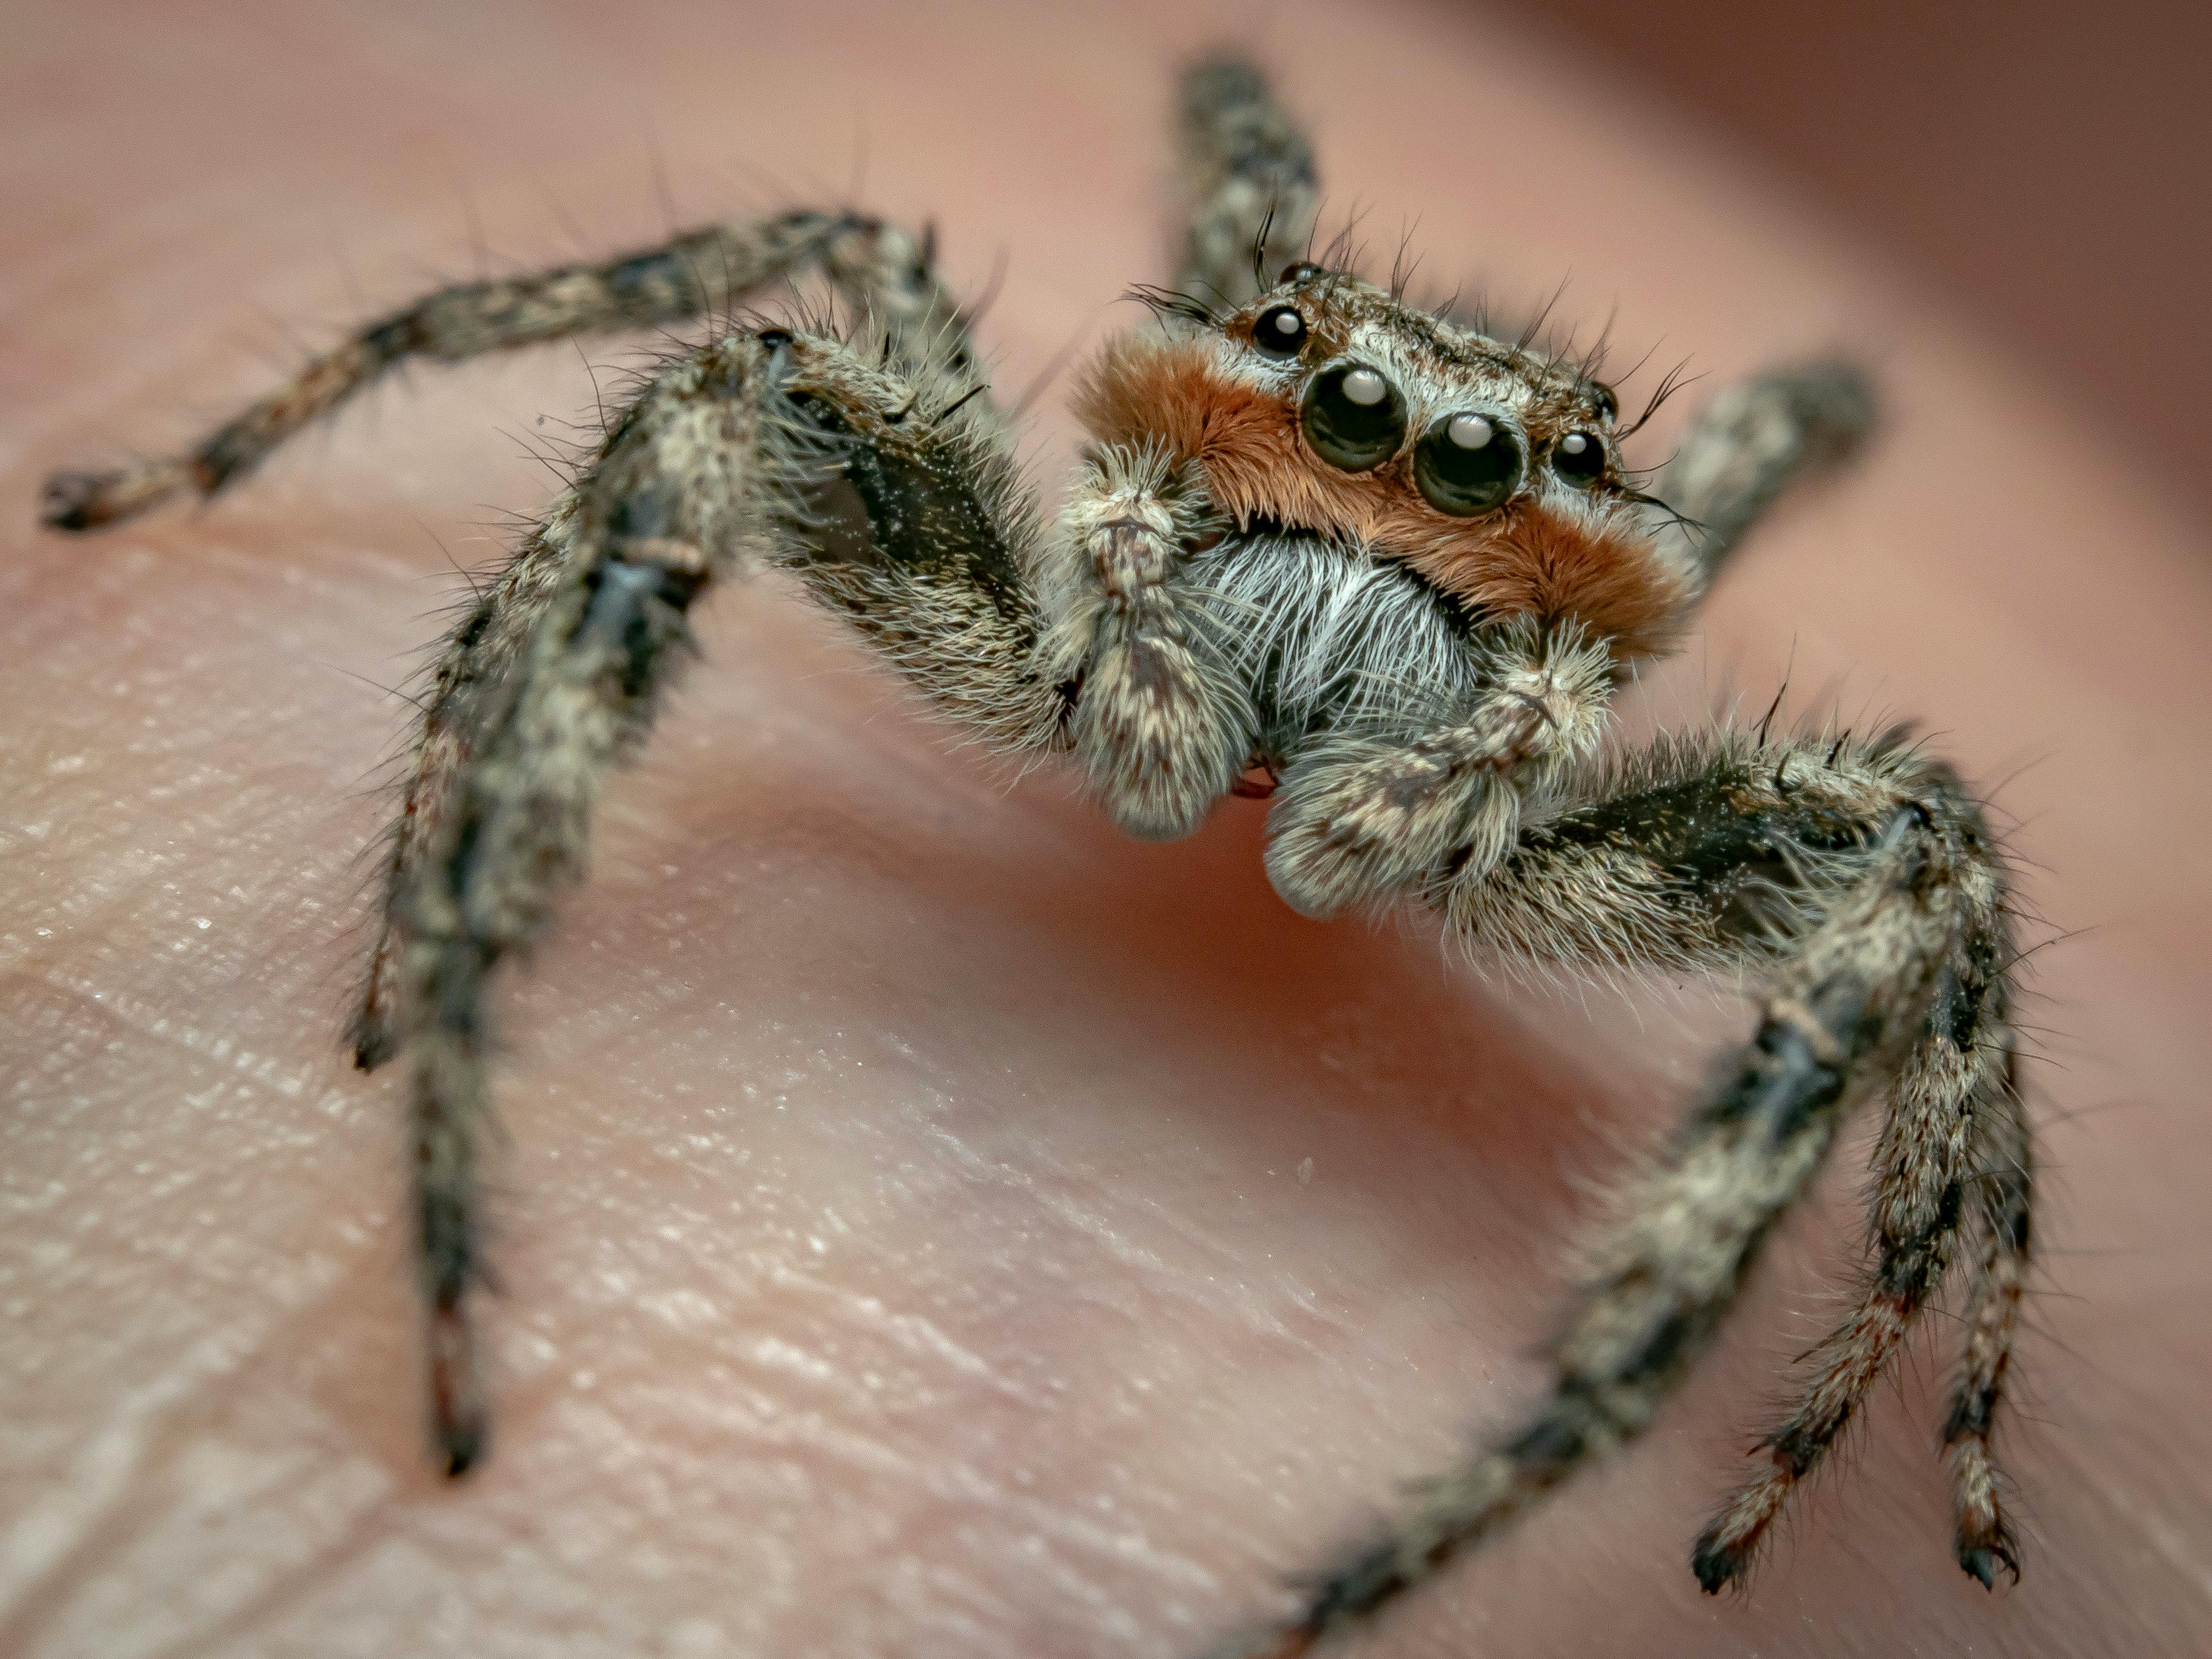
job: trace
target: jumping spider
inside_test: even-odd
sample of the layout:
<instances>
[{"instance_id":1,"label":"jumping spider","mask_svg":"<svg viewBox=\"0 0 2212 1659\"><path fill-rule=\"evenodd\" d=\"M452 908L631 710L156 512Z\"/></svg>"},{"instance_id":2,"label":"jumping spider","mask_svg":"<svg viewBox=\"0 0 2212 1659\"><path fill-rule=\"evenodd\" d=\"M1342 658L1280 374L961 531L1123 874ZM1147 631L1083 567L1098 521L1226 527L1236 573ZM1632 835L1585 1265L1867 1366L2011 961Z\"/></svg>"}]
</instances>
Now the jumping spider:
<instances>
[{"instance_id":1,"label":"jumping spider","mask_svg":"<svg viewBox=\"0 0 2212 1659\"><path fill-rule=\"evenodd\" d=\"M1975 801L1948 769L1905 743L1717 727L1601 758L1610 696L1632 666L1668 649L1741 535L1793 477L1847 451L1868 419L1861 383L1836 367L1770 373L1716 399L1645 494L1623 465L1618 401L1581 363L1462 325L1308 256L1316 193L1310 148L1249 66L1215 61L1184 78L1181 116L1190 215L1178 288L1146 292L1156 321L1107 344L1080 384L1090 444L1057 524L1042 524L927 240L854 215L799 212L702 229L615 263L448 289L367 328L179 459L52 482L46 522L76 531L125 518L185 488L210 494L395 363L723 313L772 283L817 273L862 321L733 328L661 365L452 636L436 665L390 856L381 931L353 1036L363 1069L405 1055L416 1156L414 1202L436 1444L455 1475L481 1454L486 1425L469 1319L480 1281L477 1148L489 1121L483 990L494 965L544 927L556 892L582 872L591 807L612 767L638 749L687 640L687 613L712 582L767 565L791 573L961 726L1011 754L1067 753L1117 822L1146 837L1188 835L1224 793L1272 794L1267 869L1284 899L1310 915L1418 902L1455 937L1508 957L1609 971L1748 969L1762 988L1755 1036L1725 1061L1593 1261L1552 1349L1553 1383L1526 1423L1425 1486L1379 1536L1311 1582L1295 1615L1220 1650L1286 1656L1376 1612L1578 1468L1640 1432L1731 1306L1765 1237L1813 1176L1853 1106L1885 1100L1869 1224L1875 1261L1748 1482L1697 1540L1692 1566L1708 1592L1733 1582L1877 1380L1959 1254L1973 1261L1962 1361L1948 1425L1960 1565L1986 1586L2017 1564L1988 1449L2030 1254L2030 1132L2016 1085L2008 878Z\"/></svg>"}]
</instances>

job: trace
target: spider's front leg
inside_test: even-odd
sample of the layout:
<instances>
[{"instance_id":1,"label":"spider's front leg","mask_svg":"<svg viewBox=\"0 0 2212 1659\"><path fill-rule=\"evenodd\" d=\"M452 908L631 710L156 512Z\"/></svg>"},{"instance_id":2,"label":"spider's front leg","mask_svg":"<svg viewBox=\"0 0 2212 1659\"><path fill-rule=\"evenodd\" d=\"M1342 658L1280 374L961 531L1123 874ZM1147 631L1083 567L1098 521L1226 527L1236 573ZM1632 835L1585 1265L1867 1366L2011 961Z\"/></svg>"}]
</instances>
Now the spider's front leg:
<instances>
[{"instance_id":1,"label":"spider's front leg","mask_svg":"<svg viewBox=\"0 0 2212 1659\"><path fill-rule=\"evenodd\" d=\"M1180 575L1187 555L1226 527L1213 517L1195 478L1152 452L1107 447L1091 459L1055 534L1046 568L1046 603L1054 620L1040 653L1044 672L1076 688L1072 730L1076 754L1105 808L1125 830L1150 839L1172 839L1193 832L1216 799L1230 790L1251 754L1257 723L1248 691L1230 669Z\"/></svg>"},{"instance_id":2,"label":"spider's front leg","mask_svg":"<svg viewBox=\"0 0 2212 1659\"><path fill-rule=\"evenodd\" d=\"M815 271L896 332L917 340L945 340L945 350L966 359L965 322L933 271L929 240L864 215L799 210L683 231L662 245L593 262L445 287L362 327L181 453L107 471L60 471L46 481L40 515L49 528L81 532L131 519L183 492L210 496L248 473L287 441L401 365L422 359L454 364L484 354L616 330L665 327L735 308L769 284Z\"/></svg>"},{"instance_id":3,"label":"spider's front leg","mask_svg":"<svg viewBox=\"0 0 2212 1659\"><path fill-rule=\"evenodd\" d=\"M973 399L977 388L945 362L900 365L886 352L774 331L724 339L672 363L611 428L600 451L463 626L463 653L501 639L507 647L470 690L465 723L427 716L406 803L416 834L389 866L386 921L394 971L381 1036L410 1060L418 1259L429 1317L429 1376L434 1430L448 1468L458 1474L480 1455L486 1419L468 1311L481 1278L477 1150L489 1119L484 992L495 964L544 930L557 892L582 873L592 810L611 769L641 744L673 668L689 651L688 613L711 581L760 556L784 565L856 623L925 691L1000 747L1037 747L1054 741L1063 700L1030 671L1038 631L1025 574L1033 527L1002 430Z\"/></svg>"},{"instance_id":4,"label":"spider's front leg","mask_svg":"<svg viewBox=\"0 0 2212 1659\"><path fill-rule=\"evenodd\" d=\"M1396 901L1441 873L1448 859L1491 865L1504 856L1519 835L1524 801L1548 794L1567 766L1589 754L1601 733L1613 666L1607 646L1571 624L1553 629L1523 622L1500 628L1485 643L1484 690L1471 705L1413 731L1332 732L1292 760L1270 815L1267 868L1279 895L1301 913L1319 918Z\"/></svg>"},{"instance_id":5,"label":"spider's front leg","mask_svg":"<svg viewBox=\"0 0 2212 1659\"><path fill-rule=\"evenodd\" d=\"M835 290L884 329L882 358L903 376L958 382L937 394L939 403L980 397L966 326L930 264L927 240L879 222L811 211L711 228L603 267L579 268L441 291L409 309L424 351L450 359L550 337L650 321L675 321L717 303L728 306L765 283L816 266ZM489 585L432 670L417 766L392 834L389 865L395 884L434 833L450 779L474 744L479 702L507 675L522 648L521 621L532 616L562 568L563 554L551 537L561 511ZM388 922L378 942L349 1035L357 1065L368 1071L392 1053L392 1011L398 997L398 942ZM285 391L247 410L208 441L217 448L243 443L258 457L313 414ZM921 405L919 391L899 382L888 410ZM998 477L1006 464L979 457L969 471L978 479ZM206 485L212 489L234 475L231 468ZM333 356L350 362L351 344ZM969 424L989 412L977 404ZM364 382L348 380L343 396Z\"/></svg>"}]
</instances>

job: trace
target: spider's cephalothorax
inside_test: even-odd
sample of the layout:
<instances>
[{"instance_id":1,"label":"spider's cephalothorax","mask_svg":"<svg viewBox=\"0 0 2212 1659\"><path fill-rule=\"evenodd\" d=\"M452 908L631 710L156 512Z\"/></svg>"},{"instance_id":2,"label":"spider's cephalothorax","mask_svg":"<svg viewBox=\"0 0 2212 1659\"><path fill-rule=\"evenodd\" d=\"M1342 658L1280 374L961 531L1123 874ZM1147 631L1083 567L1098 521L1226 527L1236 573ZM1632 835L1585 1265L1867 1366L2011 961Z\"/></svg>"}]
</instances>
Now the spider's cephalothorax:
<instances>
[{"instance_id":1,"label":"spider's cephalothorax","mask_svg":"<svg viewBox=\"0 0 2212 1659\"><path fill-rule=\"evenodd\" d=\"M1550 356L1453 326L1352 276L1301 260L1246 304L1218 313L1181 295L1158 303L1164 324L1111 342L1084 381L1078 408L1096 440L1089 483L1070 511L1053 556L1048 660L1075 685L1075 741L1110 811L1138 834L1186 833L1248 765L1287 783L1269 867L1285 898L1314 914L1388 898L1465 840L1471 816L1506 817L1594 740L1615 673L1664 643L1701 583L1686 545L1661 538L1643 498L1621 476L1613 392ZM1392 749L1392 787L1336 763ZM1405 740L1455 732L1467 751L1455 761ZM1431 763L1449 772L1414 801L1405 787ZM1128 632L1123 650L1100 657L1098 634Z\"/></svg>"},{"instance_id":2,"label":"spider's cephalothorax","mask_svg":"<svg viewBox=\"0 0 2212 1659\"><path fill-rule=\"evenodd\" d=\"M1458 326L1307 256L1316 192L1310 149L1249 68L1230 61L1194 70L1182 96L1189 231L1177 290L1150 293L1157 320L1108 346L1082 384L1091 444L1059 520L1042 524L925 242L870 218L805 211L709 228L618 261L447 289L372 325L179 458L52 481L47 521L81 530L129 515L181 489L212 492L395 362L726 313L763 287L811 270L852 303L857 325L727 331L662 365L447 644L434 668L389 864L382 929L353 1036L363 1068L405 1054L415 1143L415 1207L437 1443L455 1474L480 1455L485 1420L469 1316L480 1281L478 1148L489 1117L483 991L496 962L543 929L558 888L580 872L591 809L609 772L642 738L708 586L766 562L791 572L961 726L1010 753L1069 752L1109 811L1139 834L1185 834L1226 793L1270 793L1268 871L1285 898L1310 914L1401 903L1430 908L1452 936L1510 959L1606 970L1747 969L1762 986L1753 1038L1724 1062L1592 1259L1553 1348L1553 1380L1525 1422L1430 1484L1373 1542L1314 1578L1284 1618L1221 1651L1287 1656L1382 1607L1585 1463L1638 1434L1728 1312L1765 1235L1810 1179L1853 1106L1883 1103L1869 1227L1875 1259L1747 1484L1698 1540L1692 1565L1708 1590L1739 1580L1790 1494L1818 1466L1961 1255L1972 1262L1960 1368L1948 1424L1960 1565L1985 1584L2016 1563L1989 1450L2030 1255L2031 1149L2010 1025L2016 957L2006 872L1976 803L1948 769L1901 741L1717 728L1601 757L1607 702L1629 665L1667 647L1743 532L1791 478L1850 448L1868 419L1860 382L1834 367L1775 372L1723 393L1646 489L1624 466L1615 396L1576 364Z\"/></svg>"}]
</instances>

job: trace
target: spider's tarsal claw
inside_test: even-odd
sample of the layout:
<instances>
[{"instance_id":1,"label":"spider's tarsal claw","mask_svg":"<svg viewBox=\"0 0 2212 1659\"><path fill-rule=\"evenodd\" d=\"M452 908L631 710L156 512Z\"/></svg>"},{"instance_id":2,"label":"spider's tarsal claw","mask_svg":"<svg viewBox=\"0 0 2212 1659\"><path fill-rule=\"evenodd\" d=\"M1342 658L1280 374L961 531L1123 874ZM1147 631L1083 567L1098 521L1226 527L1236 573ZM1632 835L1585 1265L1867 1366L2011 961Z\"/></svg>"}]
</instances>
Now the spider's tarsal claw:
<instances>
[{"instance_id":1,"label":"spider's tarsal claw","mask_svg":"<svg viewBox=\"0 0 2212 1659\"><path fill-rule=\"evenodd\" d=\"M358 1014L350 1034L350 1051L353 1066L363 1073L374 1072L391 1060L398 1050L390 1024L380 1009L373 1001Z\"/></svg>"},{"instance_id":2,"label":"spider's tarsal claw","mask_svg":"<svg viewBox=\"0 0 2212 1659\"><path fill-rule=\"evenodd\" d=\"M1961 1540L1958 1552L1959 1564L1964 1571L1981 1583L1985 1589L1995 1592L1996 1575L2001 1569L2017 1584L2021 1576L2018 1560L2009 1538L2000 1527L1997 1535L1984 1542Z\"/></svg>"},{"instance_id":3,"label":"spider's tarsal claw","mask_svg":"<svg viewBox=\"0 0 2212 1659\"><path fill-rule=\"evenodd\" d=\"M45 482L41 493L40 521L47 528L80 532L100 527L143 510L169 491L166 483L149 489L143 483L133 489L135 474L121 471L63 471L52 474Z\"/></svg>"},{"instance_id":4,"label":"spider's tarsal claw","mask_svg":"<svg viewBox=\"0 0 2212 1659\"><path fill-rule=\"evenodd\" d=\"M59 472L50 476L43 484L40 504L40 522L48 528L76 531L88 529L102 520L94 516L94 509L104 476L82 472Z\"/></svg>"},{"instance_id":5,"label":"spider's tarsal claw","mask_svg":"<svg viewBox=\"0 0 2212 1659\"><path fill-rule=\"evenodd\" d=\"M1692 1555L1692 1567L1705 1595L1717 1596L1735 1582L1741 1571L1744 1559L1739 1551L1702 1542Z\"/></svg>"},{"instance_id":6,"label":"spider's tarsal claw","mask_svg":"<svg viewBox=\"0 0 2212 1659\"><path fill-rule=\"evenodd\" d=\"M428 1363L434 1443L447 1479L459 1479L482 1459L488 1438L488 1422L476 1364L473 1334L461 1305L458 1300L433 1310L429 1327Z\"/></svg>"},{"instance_id":7,"label":"spider's tarsal claw","mask_svg":"<svg viewBox=\"0 0 2212 1659\"><path fill-rule=\"evenodd\" d=\"M47 527L73 532L94 529L134 517L188 489L204 495L217 489L228 474L214 470L205 460L172 459L143 462L126 468L99 471L62 471L50 476L42 489L41 520Z\"/></svg>"},{"instance_id":8,"label":"spider's tarsal claw","mask_svg":"<svg viewBox=\"0 0 2212 1659\"><path fill-rule=\"evenodd\" d=\"M459 1480L470 1472L480 1456L484 1443L481 1424L454 1426L444 1439L441 1448L445 1459L445 1474L448 1480Z\"/></svg>"}]
</instances>

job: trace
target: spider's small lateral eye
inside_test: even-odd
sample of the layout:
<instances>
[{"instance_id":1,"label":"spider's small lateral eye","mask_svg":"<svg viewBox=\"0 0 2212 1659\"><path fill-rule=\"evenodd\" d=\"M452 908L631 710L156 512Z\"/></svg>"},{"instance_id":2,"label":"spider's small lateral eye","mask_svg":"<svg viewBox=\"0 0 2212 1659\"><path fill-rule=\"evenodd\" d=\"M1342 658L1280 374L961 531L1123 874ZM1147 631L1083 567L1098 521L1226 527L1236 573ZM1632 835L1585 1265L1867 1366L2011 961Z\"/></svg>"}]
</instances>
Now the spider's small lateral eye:
<instances>
[{"instance_id":1,"label":"spider's small lateral eye","mask_svg":"<svg viewBox=\"0 0 2212 1659\"><path fill-rule=\"evenodd\" d=\"M1524 454L1520 440L1507 427L1480 413L1463 413L1438 421L1423 436L1414 453L1414 477L1421 494L1437 510L1454 516L1474 516L1492 511L1510 498L1521 485Z\"/></svg>"},{"instance_id":2,"label":"spider's small lateral eye","mask_svg":"<svg viewBox=\"0 0 2212 1659\"><path fill-rule=\"evenodd\" d=\"M1404 398L1382 374L1371 367L1353 363L1338 365L1316 376L1306 393L1302 411L1302 428L1309 445L1322 460L1352 473L1370 471L1392 458L1403 444L1407 428Z\"/></svg>"},{"instance_id":3,"label":"spider's small lateral eye","mask_svg":"<svg viewBox=\"0 0 2212 1659\"><path fill-rule=\"evenodd\" d=\"M1609 422L1617 419L1620 409L1618 396L1613 388L1608 385L1600 382L1593 385L1594 398L1602 418Z\"/></svg>"},{"instance_id":4,"label":"spider's small lateral eye","mask_svg":"<svg viewBox=\"0 0 2212 1659\"><path fill-rule=\"evenodd\" d=\"M1568 434L1557 443L1552 453L1551 460L1553 470L1570 482L1588 487L1603 478L1607 465L1607 455L1602 439L1592 433L1577 431Z\"/></svg>"},{"instance_id":5,"label":"spider's small lateral eye","mask_svg":"<svg viewBox=\"0 0 2212 1659\"><path fill-rule=\"evenodd\" d=\"M1255 347L1267 356L1280 358L1294 357L1302 350L1310 335L1308 325L1301 313L1293 307L1283 306L1272 308L1261 315L1254 325L1253 338Z\"/></svg>"},{"instance_id":6,"label":"spider's small lateral eye","mask_svg":"<svg viewBox=\"0 0 2212 1659\"><path fill-rule=\"evenodd\" d=\"M1278 277L1278 285L1291 285L1309 280L1323 273L1323 267L1309 261L1298 261L1285 266Z\"/></svg>"}]
</instances>

